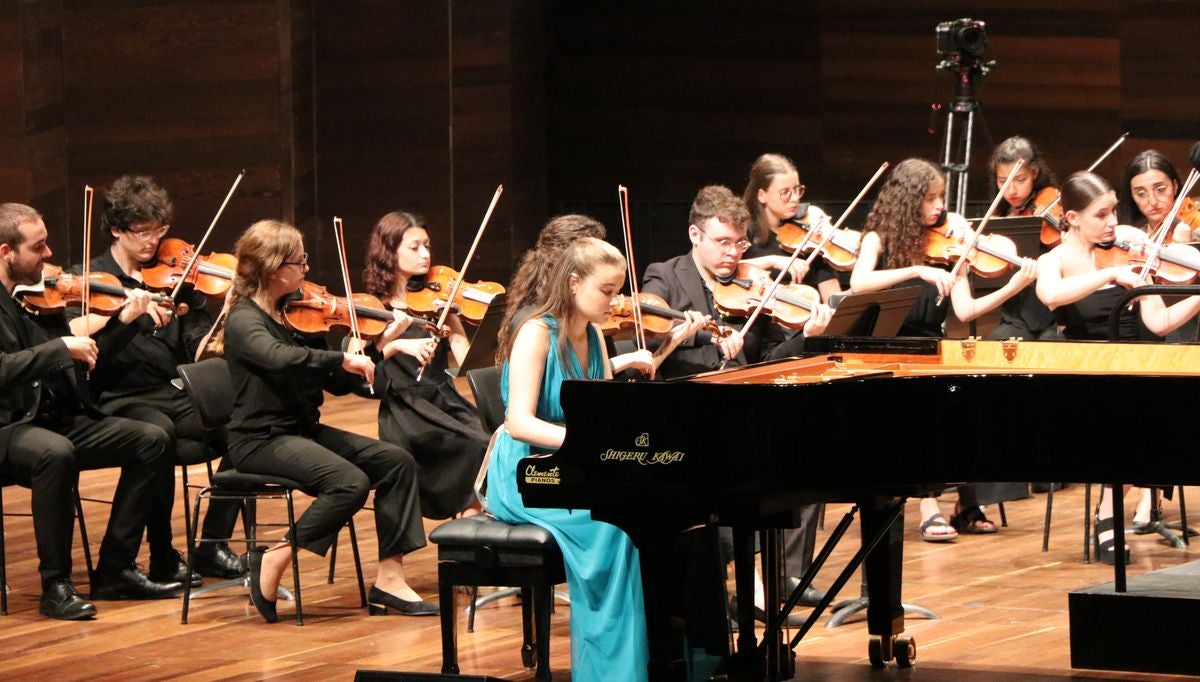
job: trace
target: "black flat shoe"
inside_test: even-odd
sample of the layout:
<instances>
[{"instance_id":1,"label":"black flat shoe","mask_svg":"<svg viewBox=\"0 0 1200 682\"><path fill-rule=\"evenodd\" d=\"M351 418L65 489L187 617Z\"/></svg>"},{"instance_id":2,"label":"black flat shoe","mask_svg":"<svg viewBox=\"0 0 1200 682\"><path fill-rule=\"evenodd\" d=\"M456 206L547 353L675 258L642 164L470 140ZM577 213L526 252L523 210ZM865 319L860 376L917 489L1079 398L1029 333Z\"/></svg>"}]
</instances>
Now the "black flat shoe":
<instances>
[{"instance_id":1,"label":"black flat shoe","mask_svg":"<svg viewBox=\"0 0 1200 682\"><path fill-rule=\"evenodd\" d=\"M790 613L785 624L790 627L798 627L804 623L806 619L798 614ZM737 621L737 597L735 594L730 600L728 607L731 620L736 627ZM755 606L754 611L755 620L763 624L767 624L767 614L762 608Z\"/></svg>"},{"instance_id":2,"label":"black flat shoe","mask_svg":"<svg viewBox=\"0 0 1200 682\"><path fill-rule=\"evenodd\" d=\"M199 587L204 583L201 573L189 571L186 561L178 551L172 549L169 556L163 558L151 556L150 568L147 574L151 581L163 583L178 582L182 584L190 581L192 588Z\"/></svg>"},{"instance_id":3,"label":"black flat shoe","mask_svg":"<svg viewBox=\"0 0 1200 682\"><path fill-rule=\"evenodd\" d=\"M251 549L248 553L249 589L251 602L267 623L275 623L278 619L275 600L267 600L261 590L260 581L263 556L267 549L264 545Z\"/></svg>"},{"instance_id":4,"label":"black flat shoe","mask_svg":"<svg viewBox=\"0 0 1200 682\"><path fill-rule=\"evenodd\" d=\"M1113 517L1103 519L1095 518L1093 529L1094 554L1097 560L1106 565L1115 565L1116 556L1115 537L1111 537L1103 542L1098 538L1102 532L1114 530ZM1128 547L1124 547L1124 565L1130 564L1131 555Z\"/></svg>"},{"instance_id":5,"label":"black flat shoe","mask_svg":"<svg viewBox=\"0 0 1200 682\"><path fill-rule=\"evenodd\" d=\"M184 585L177 581L154 581L135 567L131 566L115 574L96 573L92 585L90 596L91 600L140 600L165 599L177 596L183 591Z\"/></svg>"},{"instance_id":6,"label":"black flat shoe","mask_svg":"<svg viewBox=\"0 0 1200 682\"><path fill-rule=\"evenodd\" d=\"M825 591L811 585L805 589L797 603L801 606L813 607L817 606L826 595ZM799 578L788 576L785 582L784 590L781 596L785 600L789 598L791 594L799 584Z\"/></svg>"},{"instance_id":7,"label":"black flat shoe","mask_svg":"<svg viewBox=\"0 0 1200 682\"><path fill-rule=\"evenodd\" d=\"M225 579L235 579L245 575L246 570L240 557L230 549L228 545L223 543L202 544L198 547L194 560L196 572L206 577Z\"/></svg>"},{"instance_id":8,"label":"black flat shoe","mask_svg":"<svg viewBox=\"0 0 1200 682\"><path fill-rule=\"evenodd\" d=\"M39 613L44 616L61 620L76 620L89 619L95 616L97 612L95 605L78 594L72 583L68 580L61 580L55 582L42 594L39 607Z\"/></svg>"},{"instance_id":9,"label":"black flat shoe","mask_svg":"<svg viewBox=\"0 0 1200 682\"><path fill-rule=\"evenodd\" d=\"M438 615L440 611L439 605L421 600L411 601L403 600L372 585L368 594L368 606L370 615L387 615L391 613L412 616L427 616Z\"/></svg>"}]
</instances>

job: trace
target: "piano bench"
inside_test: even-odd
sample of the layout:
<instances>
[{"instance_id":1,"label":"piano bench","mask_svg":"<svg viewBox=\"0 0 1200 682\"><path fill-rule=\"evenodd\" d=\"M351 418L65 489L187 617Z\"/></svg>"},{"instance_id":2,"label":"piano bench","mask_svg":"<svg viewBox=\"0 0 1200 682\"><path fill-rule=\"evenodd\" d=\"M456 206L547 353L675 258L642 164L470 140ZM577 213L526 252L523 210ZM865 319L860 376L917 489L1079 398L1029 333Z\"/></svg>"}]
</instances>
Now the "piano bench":
<instances>
[{"instance_id":1,"label":"piano bench","mask_svg":"<svg viewBox=\"0 0 1200 682\"><path fill-rule=\"evenodd\" d=\"M531 524L508 524L484 514L450 520L430 532L430 540L438 546L438 575L443 661L441 673L457 674L456 609L456 586L482 586L517 587L521 589L523 633L522 660L526 668L533 668L536 657L536 679L550 679L549 654L550 619L553 586L566 581L562 554L553 536L542 527Z\"/></svg>"}]
</instances>

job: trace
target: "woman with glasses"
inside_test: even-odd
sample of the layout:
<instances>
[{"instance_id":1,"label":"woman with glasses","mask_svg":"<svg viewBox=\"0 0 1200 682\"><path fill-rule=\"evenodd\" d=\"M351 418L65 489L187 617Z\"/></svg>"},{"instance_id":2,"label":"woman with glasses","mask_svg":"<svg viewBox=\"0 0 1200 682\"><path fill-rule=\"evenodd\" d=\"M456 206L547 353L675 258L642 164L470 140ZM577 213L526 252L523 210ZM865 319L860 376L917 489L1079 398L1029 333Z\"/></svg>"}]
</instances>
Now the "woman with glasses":
<instances>
[{"instance_id":1,"label":"woman with glasses","mask_svg":"<svg viewBox=\"0 0 1200 682\"><path fill-rule=\"evenodd\" d=\"M415 616L437 614L437 605L423 601L405 580L402 556L425 545L417 479L417 465L406 449L319 423L324 390L339 396L350 392L365 393L374 378L374 363L366 355L327 349L324 338L298 338L284 323L283 313L288 297L299 289L308 267L301 233L292 225L267 219L250 226L236 243L237 269L231 292L231 308L222 337L214 341L227 358L235 392L229 431L229 455L240 472L280 476L295 481L317 498L296 522L296 545L324 556L341 528L363 505L372 489L379 557L378 574L368 596L372 613L396 613ZM249 557L251 601L267 623L277 621L275 594L284 570L292 563L292 548L287 541L270 548L252 548ZM386 344L407 328L406 319L389 325L377 343Z\"/></svg>"},{"instance_id":2,"label":"woman with glasses","mask_svg":"<svg viewBox=\"0 0 1200 682\"><path fill-rule=\"evenodd\" d=\"M1176 200L1180 182L1178 173L1171 161L1159 151L1151 149L1140 153L1131 160L1124 173L1121 186L1126 194L1121 203L1121 214L1123 223L1141 227L1152 234L1159 228ZM1200 212L1192 199L1187 198L1183 202L1166 241L1193 243L1200 242Z\"/></svg>"},{"instance_id":3,"label":"woman with glasses","mask_svg":"<svg viewBox=\"0 0 1200 682\"><path fill-rule=\"evenodd\" d=\"M925 264L926 230L943 224L968 234L971 229L963 217L944 211L945 177L935 165L922 159L906 159L892 170L867 218L858 260L851 276L851 289L856 292L870 292L893 288L916 286L920 291L899 332L899 336L944 337L944 324L951 305L958 319L967 322L991 311L1034 281L1036 263L1023 258L1023 264L1002 288L978 298L974 298L965 266L953 275L948 268ZM923 540L937 543L952 540L960 533L994 533L996 528L979 509L974 486L960 486L959 491L959 510L948 523L938 509L937 500L933 498L922 499L920 532Z\"/></svg>"},{"instance_id":4,"label":"woman with glasses","mask_svg":"<svg viewBox=\"0 0 1200 682\"><path fill-rule=\"evenodd\" d=\"M747 233L751 243L744 256L753 262L764 256L789 257L791 253L782 249L776 238L783 221L795 218L811 224L829 217L819 207L808 203L800 203L806 188L800 182L798 172L792 161L783 155L768 153L756 159L750 170L748 182L742 197L753 221ZM830 296L841 291L837 272L819 257L802 277L802 282L820 291L822 301L828 302Z\"/></svg>"}]
</instances>

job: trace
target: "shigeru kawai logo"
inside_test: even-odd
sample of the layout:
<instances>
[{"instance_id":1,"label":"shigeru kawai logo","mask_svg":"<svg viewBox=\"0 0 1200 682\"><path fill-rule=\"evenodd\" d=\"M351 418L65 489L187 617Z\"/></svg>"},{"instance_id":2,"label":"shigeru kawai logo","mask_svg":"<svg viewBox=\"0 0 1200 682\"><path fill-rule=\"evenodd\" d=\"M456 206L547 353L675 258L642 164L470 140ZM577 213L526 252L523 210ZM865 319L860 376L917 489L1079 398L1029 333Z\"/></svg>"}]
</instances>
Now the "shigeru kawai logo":
<instances>
[{"instance_id":1,"label":"shigeru kawai logo","mask_svg":"<svg viewBox=\"0 0 1200 682\"><path fill-rule=\"evenodd\" d=\"M610 448L600 453L600 461L635 462L643 466L657 464L667 465L681 462L686 458L686 453L676 450L669 450L653 451L649 450L650 444L650 438L647 431L634 438L634 447L638 449L628 450L621 450Z\"/></svg>"},{"instance_id":2,"label":"shigeru kawai logo","mask_svg":"<svg viewBox=\"0 0 1200 682\"><path fill-rule=\"evenodd\" d=\"M634 442L636 447L643 448L649 447L649 437L648 433L643 433L637 437Z\"/></svg>"}]
</instances>

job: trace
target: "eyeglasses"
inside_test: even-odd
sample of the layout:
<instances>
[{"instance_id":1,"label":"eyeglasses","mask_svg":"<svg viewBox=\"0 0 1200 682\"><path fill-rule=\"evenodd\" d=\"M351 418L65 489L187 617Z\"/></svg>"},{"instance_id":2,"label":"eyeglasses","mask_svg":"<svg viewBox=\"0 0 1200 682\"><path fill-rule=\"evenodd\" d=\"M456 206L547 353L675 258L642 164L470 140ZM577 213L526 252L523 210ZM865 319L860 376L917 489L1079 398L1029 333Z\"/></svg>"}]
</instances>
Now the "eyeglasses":
<instances>
[{"instance_id":1,"label":"eyeglasses","mask_svg":"<svg viewBox=\"0 0 1200 682\"><path fill-rule=\"evenodd\" d=\"M299 261L283 261L280 265L285 265L297 266L302 267L308 264L308 253L302 253Z\"/></svg>"},{"instance_id":2,"label":"eyeglasses","mask_svg":"<svg viewBox=\"0 0 1200 682\"><path fill-rule=\"evenodd\" d=\"M1154 186L1148 191L1143 188L1138 188L1132 192L1133 198L1138 201L1144 201L1148 199L1151 193L1158 199L1163 200L1167 198L1173 192L1174 186L1166 183L1162 183Z\"/></svg>"},{"instance_id":3,"label":"eyeglasses","mask_svg":"<svg viewBox=\"0 0 1200 682\"><path fill-rule=\"evenodd\" d=\"M796 199L800 199L804 194L806 189L805 185L801 184L796 186L788 188L783 188L777 191L779 196L783 201L788 201L793 195Z\"/></svg>"},{"instance_id":4,"label":"eyeglasses","mask_svg":"<svg viewBox=\"0 0 1200 682\"><path fill-rule=\"evenodd\" d=\"M751 242L743 238L733 242L726 238L716 239L707 234L704 230L697 228L700 233L714 243L724 252L734 252L740 254L748 250L751 246Z\"/></svg>"},{"instance_id":5,"label":"eyeglasses","mask_svg":"<svg viewBox=\"0 0 1200 682\"><path fill-rule=\"evenodd\" d=\"M148 241L154 238L160 238L166 234L170 230L170 225L163 225L156 227L152 227L144 229L128 229L127 233L142 241Z\"/></svg>"}]
</instances>

